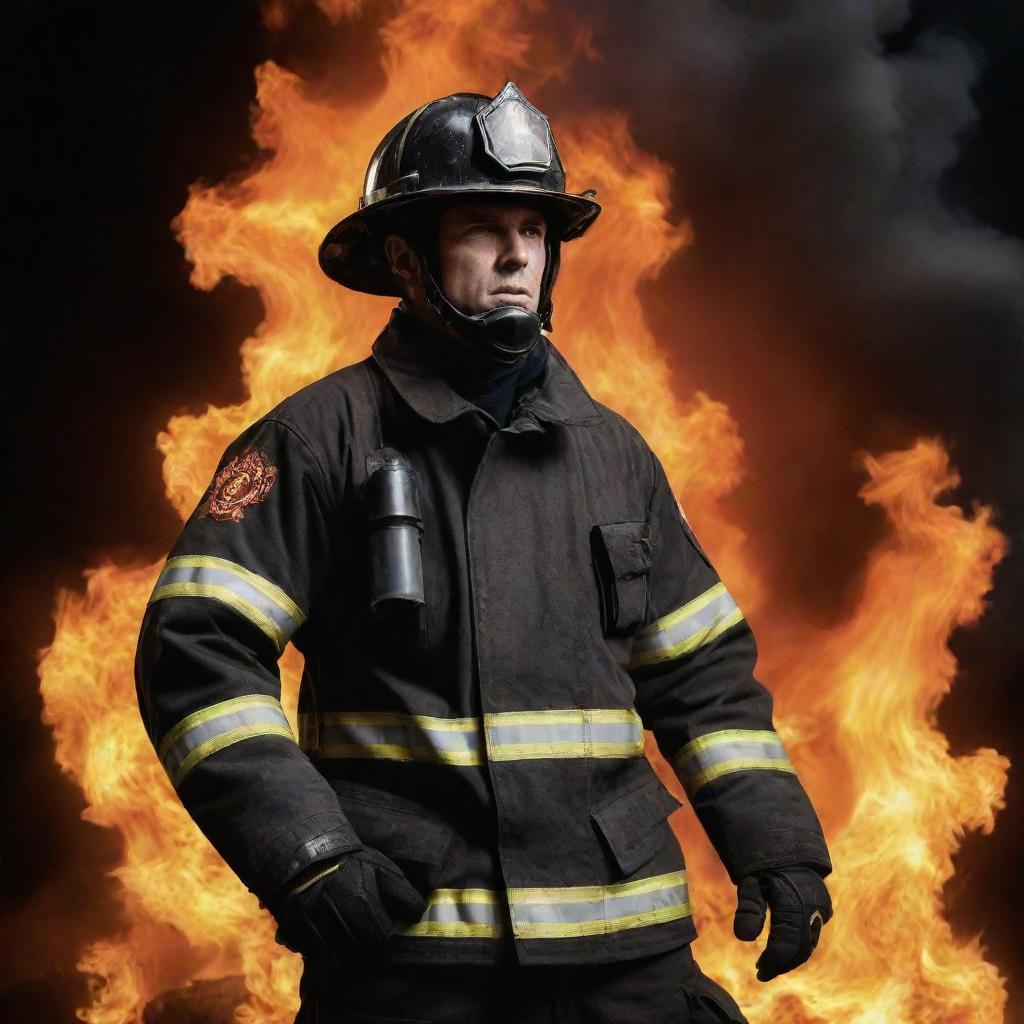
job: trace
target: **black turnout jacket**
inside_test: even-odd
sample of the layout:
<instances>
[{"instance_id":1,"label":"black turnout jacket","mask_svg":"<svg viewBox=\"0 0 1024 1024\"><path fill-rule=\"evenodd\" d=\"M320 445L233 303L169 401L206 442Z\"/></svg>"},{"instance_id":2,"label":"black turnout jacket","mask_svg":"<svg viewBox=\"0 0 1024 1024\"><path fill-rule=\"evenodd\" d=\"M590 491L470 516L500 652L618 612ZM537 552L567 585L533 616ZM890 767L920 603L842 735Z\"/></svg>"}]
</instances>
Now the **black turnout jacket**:
<instances>
[{"instance_id":1,"label":"black turnout jacket","mask_svg":"<svg viewBox=\"0 0 1024 1024\"><path fill-rule=\"evenodd\" d=\"M266 902L302 870L361 844L378 849L398 864L429 901L421 920L405 923L379 951L383 958L435 962L599 963L632 958L679 946L695 937L683 855L666 817L681 805L660 782L644 754L644 729L652 730L734 881L759 870L799 863L831 869L819 822L773 727L771 696L753 675L757 647L750 628L681 514L658 458L632 424L590 396L551 340L543 376L520 397L505 428L460 395L418 358L409 318L397 310L366 358L299 390L245 430L225 451L214 479L173 546L146 608L135 661L138 699L149 736L184 807L243 883ZM364 480L383 446L398 450L415 472L423 525L421 544L425 603L413 615L383 616L371 610ZM289 641L304 655L296 735L282 710L278 659Z\"/></svg>"}]
</instances>

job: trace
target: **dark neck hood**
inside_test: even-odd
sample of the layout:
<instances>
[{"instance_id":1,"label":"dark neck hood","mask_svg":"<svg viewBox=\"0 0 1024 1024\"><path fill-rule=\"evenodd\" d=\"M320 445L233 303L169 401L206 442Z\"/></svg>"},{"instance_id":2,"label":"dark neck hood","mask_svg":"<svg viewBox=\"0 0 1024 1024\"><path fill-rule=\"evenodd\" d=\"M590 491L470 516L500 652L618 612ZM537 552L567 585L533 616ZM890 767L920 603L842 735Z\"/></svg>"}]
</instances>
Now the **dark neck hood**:
<instances>
[{"instance_id":1,"label":"dark neck hood","mask_svg":"<svg viewBox=\"0 0 1024 1024\"><path fill-rule=\"evenodd\" d=\"M488 351L464 345L431 327L409 311L403 300L393 314L394 327L410 342L424 362L459 394L492 416L499 426L507 426L512 409L519 396L541 379L548 359L548 347L543 336L531 349L512 364L497 361Z\"/></svg>"}]
</instances>

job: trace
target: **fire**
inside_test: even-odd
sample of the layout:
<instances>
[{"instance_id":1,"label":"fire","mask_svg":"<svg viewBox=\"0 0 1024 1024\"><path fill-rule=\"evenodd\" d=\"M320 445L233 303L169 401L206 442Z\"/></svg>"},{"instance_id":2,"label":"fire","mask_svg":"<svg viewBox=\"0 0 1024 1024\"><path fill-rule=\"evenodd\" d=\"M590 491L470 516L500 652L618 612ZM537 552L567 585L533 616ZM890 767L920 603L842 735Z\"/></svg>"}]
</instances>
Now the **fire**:
<instances>
[{"instance_id":1,"label":"fire","mask_svg":"<svg viewBox=\"0 0 1024 1024\"><path fill-rule=\"evenodd\" d=\"M858 606L849 621L824 634L802 629L798 623L771 620L769 609L755 611L770 617L761 635L768 650L760 665L764 678L781 680L775 689L778 724L827 830L835 871L828 881L836 912L811 963L768 987L752 980L750 948L730 938L734 892L692 820L681 828L687 850L701 849L697 897L702 908L698 960L738 996L753 1020L807 1024L817 1021L870 1022L1000 1022L1006 994L994 968L984 960L977 940L958 946L942 914L941 887L953 874L952 855L965 828L991 832L1006 781L1007 759L986 748L968 757L951 757L946 737L935 727L934 712L955 676L956 664L945 642L953 629L978 620L994 566L1006 550L984 507L968 518L959 507L938 504L936 499L959 482L938 442L927 440L905 451L863 459L869 478L860 497L884 509L892 526L891 538L873 553Z\"/></svg>"},{"instance_id":2,"label":"fire","mask_svg":"<svg viewBox=\"0 0 1024 1024\"><path fill-rule=\"evenodd\" d=\"M754 1022L933 1024L992 1024L1001 1019L1005 986L976 941L958 944L942 914L941 891L964 829L992 830L1009 763L992 749L954 758L933 718L957 668L946 643L952 630L976 621L1005 544L984 507L970 515L937 499L956 482L940 443L924 439L908 450L862 459L868 479L859 496L889 516L890 538L872 553L858 606L846 623L819 633L775 608L744 548L744 532L721 516L717 503L742 476L743 442L727 407L700 391L682 403L665 355L645 325L637 288L692 239L689 228L667 218L671 170L637 148L622 112L601 112L571 123L555 118L571 188L596 187L605 210L585 241L569 246L556 296L556 342L594 395L631 419L654 447L761 641L760 673L776 694L776 723L826 825L836 869L829 882L837 911L811 964L766 986L752 977L757 950L731 938L734 891L690 813L679 812L702 936L696 951L703 967L733 991ZM202 494L225 443L271 406L306 383L366 356L391 302L342 290L321 275L314 254L325 229L355 204L366 161L378 139L417 102L465 88L493 95L510 75L529 93L538 83L527 65L532 40L512 5L476 0L452 4L407 0L380 34L386 86L368 105L327 101L291 72L269 62L256 69L257 105L252 134L268 156L237 183L195 188L174 226L201 290L230 275L260 291L267 317L239 353L248 400L196 416L175 416L159 436L168 498L184 519ZM216 855L180 806L143 731L135 701L132 661L140 620L160 565L104 565L86 571L85 593L58 593L55 637L39 666L47 722L54 728L58 762L85 791L88 820L120 831L125 843L119 878L125 931L90 945L77 966L98 981L80 1018L93 1024L128 1024L162 993L201 981L244 979L237 1021L287 1022L295 1015L300 959L273 943L273 923ZM281 662L284 700L293 718L300 659L291 648ZM335 19L357 4L336 0L324 9ZM287 18L287 3L267 7L268 23ZM663 779L671 780L665 763L651 751Z\"/></svg>"}]
</instances>

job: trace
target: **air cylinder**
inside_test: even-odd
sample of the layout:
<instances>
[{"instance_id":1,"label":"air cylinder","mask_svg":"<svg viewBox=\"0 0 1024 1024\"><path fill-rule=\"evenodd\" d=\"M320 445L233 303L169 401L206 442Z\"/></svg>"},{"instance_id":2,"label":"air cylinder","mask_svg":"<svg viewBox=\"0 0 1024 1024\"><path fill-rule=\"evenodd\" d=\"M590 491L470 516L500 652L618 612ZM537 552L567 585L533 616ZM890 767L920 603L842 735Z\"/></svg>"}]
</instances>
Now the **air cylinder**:
<instances>
[{"instance_id":1,"label":"air cylinder","mask_svg":"<svg viewBox=\"0 0 1024 1024\"><path fill-rule=\"evenodd\" d=\"M368 476L365 486L365 505L368 523L371 595L370 606L374 612L383 615L414 610L425 605L421 544L423 527L415 472L400 453L393 449L382 449L377 454L380 460L376 469Z\"/></svg>"}]
</instances>

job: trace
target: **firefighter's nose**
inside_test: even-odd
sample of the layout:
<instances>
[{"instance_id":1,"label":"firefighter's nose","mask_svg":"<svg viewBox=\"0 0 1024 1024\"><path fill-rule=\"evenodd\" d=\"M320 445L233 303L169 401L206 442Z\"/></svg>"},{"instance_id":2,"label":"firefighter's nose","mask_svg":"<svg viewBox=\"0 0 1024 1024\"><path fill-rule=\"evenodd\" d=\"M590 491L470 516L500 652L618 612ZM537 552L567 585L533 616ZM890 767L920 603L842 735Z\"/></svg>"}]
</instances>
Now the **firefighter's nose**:
<instances>
[{"instance_id":1,"label":"firefighter's nose","mask_svg":"<svg viewBox=\"0 0 1024 1024\"><path fill-rule=\"evenodd\" d=\"M508 234L500 259L500 267L504 272L523 269L528 265L530 257L529 249L525 240L518 232Z\"/></svg>"}]
</instances>

